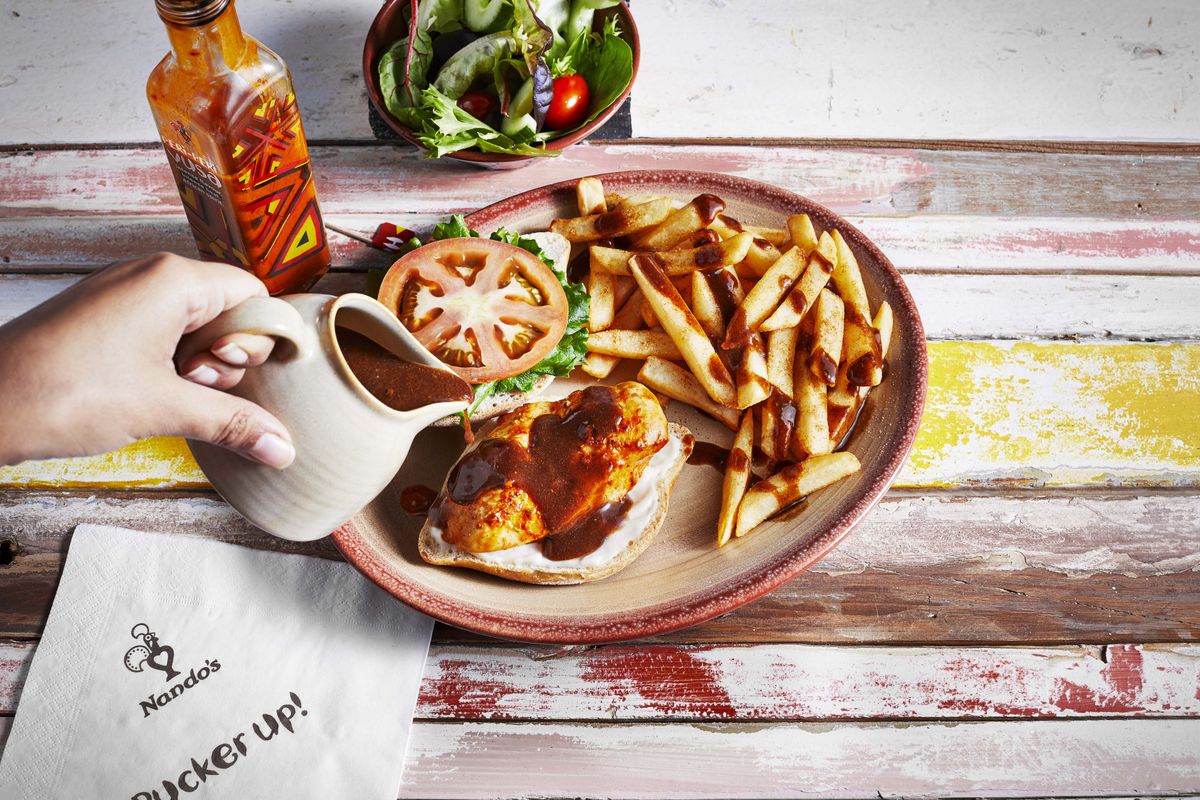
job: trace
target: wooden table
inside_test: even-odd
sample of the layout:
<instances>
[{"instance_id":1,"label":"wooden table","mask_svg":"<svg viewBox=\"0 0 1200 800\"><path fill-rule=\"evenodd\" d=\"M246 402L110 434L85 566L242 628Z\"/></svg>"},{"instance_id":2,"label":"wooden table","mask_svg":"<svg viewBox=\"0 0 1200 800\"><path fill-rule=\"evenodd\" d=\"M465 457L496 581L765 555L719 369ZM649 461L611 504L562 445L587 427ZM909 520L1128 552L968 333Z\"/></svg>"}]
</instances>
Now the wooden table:
<instances>
[{"instance_id":1,"label":"wooden table","mask_svg":"<svg viewBox=\"0 0 1200 800\"><path fill-rule=\"evenodd\" d=\"M894 490L844 544L811 571L742 610L657 640L585 649L507 645L439 626L427 668L401 792L404 797L565 796L750 797L927 795L1014 796L1157 795L1200 791L1200 186L1200 9L1188 2L824 3L747 0L707 3L636 0L645 53L632 104L632 140L586 144L517 172L489 173L431 161L371 137L358 65L361 38L378 2L241 0L245 28L279 49L295 71L328 221L364 231L387 219L418 227L545 183L602 171L654 167L719 170L775 183L830 205L875 239L907 276L930 336L930 397L919 441ZM10 0L0 5L0 316L9 319L110 261L157 249L195 253L165 159L154 138L141 85L167 44L150 5L104 0L46 3ZM12 715L75 524L92 521L338 557L330 545L287 546L252 531L210 491L180 441L156 439L101 457L26 464L0 471L0 711ZM387 257L335 236L335 270L319 287L332 293L355 289Z\"/></svg>"}]
</instances>

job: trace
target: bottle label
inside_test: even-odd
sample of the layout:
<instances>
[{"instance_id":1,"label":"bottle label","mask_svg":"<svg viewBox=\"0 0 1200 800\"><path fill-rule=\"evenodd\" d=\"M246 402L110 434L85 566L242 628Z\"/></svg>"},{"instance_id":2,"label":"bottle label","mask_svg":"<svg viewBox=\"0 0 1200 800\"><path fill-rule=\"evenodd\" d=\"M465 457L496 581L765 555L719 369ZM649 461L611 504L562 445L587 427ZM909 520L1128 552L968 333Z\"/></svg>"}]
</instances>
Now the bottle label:
<instances>
[{"instance_id":1,"label":"bottle label","mask_svg":"<svg viewBox=\"0 0 1200 800\"><path fill-rule=\"evenodd\" d=\"M295 95L289 89L284 96L264 95L231 124L233 146L231 152L234 200L248 255L260 277L267 282L299 267L306 272L311 271L315 259L321 261L321 271L328 263L327 243L312 178L311 165Z\"/></svg>"},{"instance_id":2,"label":"bottle label","mask_svg":"<svg viewBox=\"0 0 1200 800\"><path fill-rule=\"evenodd\" d=\"M190 148L191 138L189 131L177 120L170 126L178 138L164 136L163 141L170 165L193 235L202 258L249 267L251 263L242 244L234 213L226 198L224 185L217 168L210 159Z\"/></svg>"},{"instance_id":3,"label":"bottle label","mask_svg":"<svg viewBox=\"0 0 1200 800\"><path fill-rule=\"evenodd\" d=\"M222 153L217 153L219 165L192 147L190 131L178 120L171 124L171 135L163 135L164 146L199 249L203 258L249 267L274 292L297 290L325 271L329 261L325 232L317 201L308 151L294 94L274 87L261 94L244 112L231 120Z\"/></svg>"}]
</instances>

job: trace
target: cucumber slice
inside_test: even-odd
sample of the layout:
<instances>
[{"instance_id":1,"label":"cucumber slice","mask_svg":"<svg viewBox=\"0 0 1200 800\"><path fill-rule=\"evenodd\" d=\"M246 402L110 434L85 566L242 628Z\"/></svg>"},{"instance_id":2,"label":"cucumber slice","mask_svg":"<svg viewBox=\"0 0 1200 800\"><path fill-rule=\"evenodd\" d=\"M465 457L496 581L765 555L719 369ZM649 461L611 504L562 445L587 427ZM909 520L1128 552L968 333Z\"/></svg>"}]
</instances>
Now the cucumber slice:
<instances>
[{"instance_id":1,"label":"cucumber slice","mask_svg":"<svg viewBox=\"0 0 1200 800\"><path fill-rule=\"evenodd\" d=\"M532 78L528 78L518 89L514 94L509 106L509 117L515 118L532 113L533 103L533 95L534 83Z\"/></svg>"},{"instance_id":2,"label":"cucumber slice","mask_svg":"<svg viewBox=\"0 0 1200 800\"><path fill-rule=\"evenodd\" d=\"M512 26L513 16L513 11L510 0L463 0L464 22L467 28L476 33L492 33Z\"/></svg>"},{"instance_id":3,"label":"cucumber slice","mask_svg":"<svg viewBox=\"0 0 1200 800\"><path fill-rule=\"evenodd\" d=\"M537 126L532 114L527 113L519 116L515 116L503 117L501 123L501 132L510 137L517 138L526 132L530 135L537 133Z\"/></svg>"}]
</instances>

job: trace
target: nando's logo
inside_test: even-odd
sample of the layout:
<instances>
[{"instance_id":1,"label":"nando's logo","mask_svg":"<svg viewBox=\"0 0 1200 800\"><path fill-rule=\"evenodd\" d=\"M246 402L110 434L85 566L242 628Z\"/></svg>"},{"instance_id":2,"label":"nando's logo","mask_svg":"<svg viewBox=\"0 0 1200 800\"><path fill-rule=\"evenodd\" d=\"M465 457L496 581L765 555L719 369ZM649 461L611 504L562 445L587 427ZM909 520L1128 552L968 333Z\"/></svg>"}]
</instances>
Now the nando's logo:
<instances>
[{"instance_id":1,"label":"nando's logo","mask_svg":"<svg viewBox=\"0 0 1200 800\"><path fill-rule=\"evenodd\" d=\"M175 668L175 651L173 647L162 643L155 632L145 623L139 623L131 629L131 637L142 643L131 646L124 656L124 665L130 672L140 673L152 670L163 674L165 683L169 683L182 675L181 671ZM170 686L167 690L150 694L146 699L139 702L144 718L208 678L221 668L220 662L213 658L206 660L203 667L191 669L186 677Z\"/></svg>"},{"instance_id":2,"label":"nando's logo","mask_svg":"<svg viewBox=\"0 0 1200 800\"><path fill-rule=\"evenodd\" d=\"M160 643L156 634L144 623L138 623L131 631L131 636L135 639L141 640L143 644L135 645L128 650L124 658L125 667L132 672L142 672L148 667L165 673L165 680L169 681L178 676L179 672L173 668L174 652L172 647Z\"/></svg>"}]
</instances>

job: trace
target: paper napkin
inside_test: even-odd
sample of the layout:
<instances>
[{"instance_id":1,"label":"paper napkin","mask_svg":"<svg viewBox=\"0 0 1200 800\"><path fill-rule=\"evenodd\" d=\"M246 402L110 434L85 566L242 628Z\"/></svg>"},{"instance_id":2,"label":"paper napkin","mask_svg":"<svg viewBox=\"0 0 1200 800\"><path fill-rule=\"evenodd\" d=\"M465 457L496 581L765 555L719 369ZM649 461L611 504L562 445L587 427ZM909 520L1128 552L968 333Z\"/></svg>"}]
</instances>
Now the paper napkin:
<instances>
[{"instance_id":1,"label":"paper napkin","mask_svg":"<svg viewBox=\"0 0 1200 800\"><path fill-rule=\"evenodd\" d=\"M76 529L49 620L32 664L0 766L0 798L127 798L145 800L176 798L396 798L407 741L433 621L391 598L343 563L253 550L211 541L85 525Z\"/></svg>"}]
</instances>

